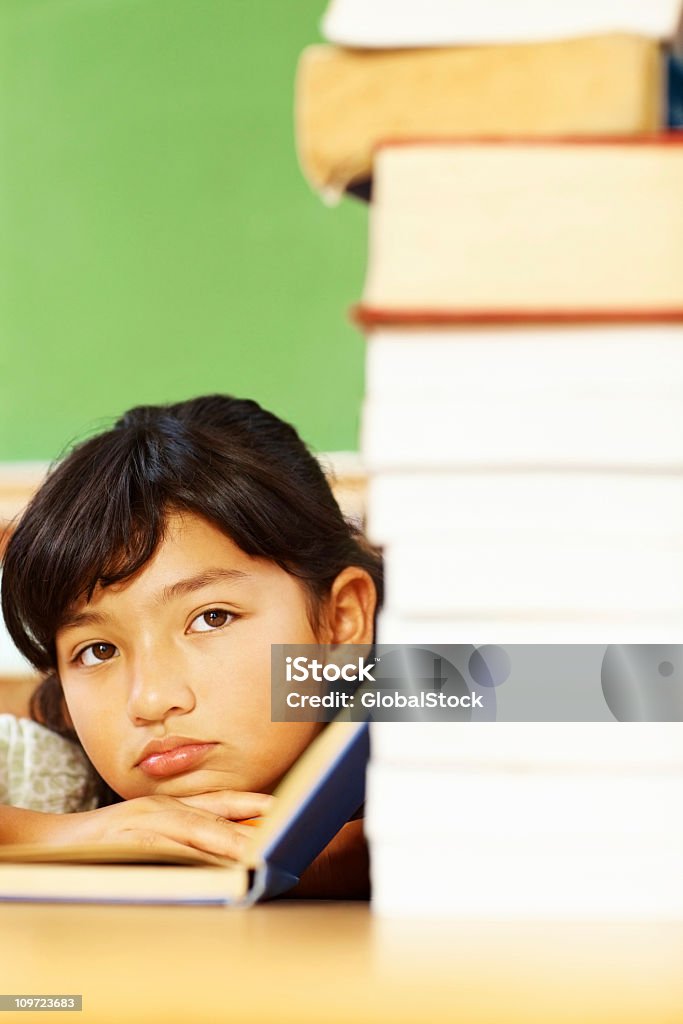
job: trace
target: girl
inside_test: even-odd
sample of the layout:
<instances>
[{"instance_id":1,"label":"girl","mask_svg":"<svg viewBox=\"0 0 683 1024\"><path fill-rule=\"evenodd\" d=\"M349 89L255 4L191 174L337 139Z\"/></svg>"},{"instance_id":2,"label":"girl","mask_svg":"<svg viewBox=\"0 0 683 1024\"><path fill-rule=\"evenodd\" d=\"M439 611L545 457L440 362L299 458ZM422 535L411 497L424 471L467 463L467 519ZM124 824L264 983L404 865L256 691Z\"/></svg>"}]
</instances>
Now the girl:
<instances>
[{"instance_id":1,"label":"girl","mask_svg":"<svg viewBox=\"0 0 683 1024\"><path fill-rule=\"evenodd\" d=\"M0 842L32 841L56 844L95 840L153 844L160 839L238 858L250 829L239 821L266 811L276 784L323 726L313 722L272 723L270 716L270 644L275 643L371 643L382 594L382 561L341 513L321 468L292 427L250 400L214 395L165 406L134 408L106 432L78 445L50 474L19 522L5 553L1 603L9 632L21 652L46 676L31 704L34 719L80 745L97 774L89 797L96 806L70 814L52 814L6 807L0 811ZM367 890L367 864L360 821L349 823L302 879L300 894L359 895Z\"/></svg>"}]
</instances>

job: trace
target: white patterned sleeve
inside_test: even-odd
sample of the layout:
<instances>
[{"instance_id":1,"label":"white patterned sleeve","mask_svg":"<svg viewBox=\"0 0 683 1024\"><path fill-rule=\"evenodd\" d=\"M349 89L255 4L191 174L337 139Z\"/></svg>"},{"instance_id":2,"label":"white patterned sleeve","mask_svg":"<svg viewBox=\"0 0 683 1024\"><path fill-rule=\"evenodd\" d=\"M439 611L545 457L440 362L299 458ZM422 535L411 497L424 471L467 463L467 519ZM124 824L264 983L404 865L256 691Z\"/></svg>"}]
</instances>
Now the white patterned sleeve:
<instances>
[{"instance_id":1,"label":"white patterned sleeve","mask_svg":"<svg viewBox=\"0 0 683 1024\"><path fill-rule=\"evenodd\" d=\"M31 720L0 713L0 804L51 813L65 813L91 809L96 806L96 800L88 795L94 775L87 758L77 746L48 729Z\"/></svg>"}]
</instances>

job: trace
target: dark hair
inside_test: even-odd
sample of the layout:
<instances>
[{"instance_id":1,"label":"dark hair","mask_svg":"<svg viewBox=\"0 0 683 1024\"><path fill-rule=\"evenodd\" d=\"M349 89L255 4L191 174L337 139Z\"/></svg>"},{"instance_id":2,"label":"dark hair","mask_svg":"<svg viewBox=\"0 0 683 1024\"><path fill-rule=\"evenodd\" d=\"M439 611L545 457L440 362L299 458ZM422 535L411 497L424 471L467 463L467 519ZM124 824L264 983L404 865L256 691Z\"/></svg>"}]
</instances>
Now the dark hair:
<instances>
[{"instance_id":1,"label":"dark hair","mask_svg":"<svg viewBox=\"0 0 683 1024\"><path fill-rule=\"evenodd\" d=\"M147 563L163 538L168 513L177 510L199 514L216 525L248 555L267 557L304 583L309 621L316 632L319 626L319 612L337 574L349 564L364 568L374 580L378 610L383 598L382 556L365 541L360 526L342 515L321 465L291 426L253 401L217 394L168 405L142 406L130 410L110 429L77 445L53 468L18 523L5 552L2 581L2 609L9 632L17 647L38 670L50 673L36 693L32 708L33 716L66 737L77 740L65 721L61 688L56 673L55 634L72 606L81 599L91 597L98 584L105 586L128 579Z\"/></svg>"}]
</instances>

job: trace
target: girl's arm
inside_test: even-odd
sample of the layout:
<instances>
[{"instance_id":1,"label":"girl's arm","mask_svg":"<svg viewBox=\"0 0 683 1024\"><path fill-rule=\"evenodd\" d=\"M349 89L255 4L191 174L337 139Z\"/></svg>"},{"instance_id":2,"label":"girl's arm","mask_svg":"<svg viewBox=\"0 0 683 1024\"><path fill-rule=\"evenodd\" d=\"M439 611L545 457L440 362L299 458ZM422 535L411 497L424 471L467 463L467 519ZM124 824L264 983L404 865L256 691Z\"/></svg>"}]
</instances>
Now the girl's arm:
<instances>
[{"instance_id":1,"label":"girl's arm","mask_svg":"<svg viewBox=\"0 0 683 1024\"><path fill-rule=\"evenodd\" d=\"M190 847L217 855L239 859L252 833L249 826L240 824L241 819L262 815L274 800L270 795L225 791L179 799L168 796L152 796L133 799L94 810L67 814L53 814L6 806L0 807L0 843L37 843L49 846L59 846L75 844L122 843L133 848L154 849L154 845Z\"/></svg>"},{"instance_id":2,"label":"girl's arm","mask_svg":"<svg viewBox=\"0 0 683 1024\"><path fill-rule=\"evenodd\" d=\"M21 843L36 843L53 846L87 843L123 843L134 848L153 849L155 844L197 848L217 855L240 859L251 834L251 826L240 824L240 819L257 817L265 812L273 798L265 795L229 791L179 799L163 796L142 797L91 811L68 814L51 814L5 806L0 808L0 844ZM330 899L368 899L370 895L369 859L362 818L347 823L303 874L298 885L284 896L292 898Z\"/></svg>"},{"instance_id":3,"label":"girl's arm","mask_svg":"<svg viewBox=\"0 0 683 1024\"><path fill-rule=\"evenodd\" d=\"M51 831L56 836L58 829L58 821L62 816L3 805L0 809L0 845L19 843L33 843L44 842Z\"/></svg>"}]
</instances>

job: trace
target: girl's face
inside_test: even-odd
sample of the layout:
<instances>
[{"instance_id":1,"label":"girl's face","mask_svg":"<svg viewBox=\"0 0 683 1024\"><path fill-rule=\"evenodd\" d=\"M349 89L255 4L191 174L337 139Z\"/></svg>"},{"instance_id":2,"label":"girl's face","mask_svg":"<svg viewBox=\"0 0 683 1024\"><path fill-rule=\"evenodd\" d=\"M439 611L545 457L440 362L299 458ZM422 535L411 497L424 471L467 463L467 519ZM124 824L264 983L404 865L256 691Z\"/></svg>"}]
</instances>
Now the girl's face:
<instances>
[{"instance_id":1,"label":"girl's face","mask_svg":"<svg viewBox=\"0 0 683 1024\"><path fill-rule=\"evenodd\" d=\"M151 560L131 580L96 590L91 601L78 606L57 635L58 669L71 719L88 757L106 782L125 799L156 793L180 796L224 789L270 792L322 727L315 723L272 723L270 705L271 643L317 643L316 637L308 621L302 584L271 561L248 556L218 529L199 516L184 514L169 518L167 534Z\"/></svg>"}]
</instances>

